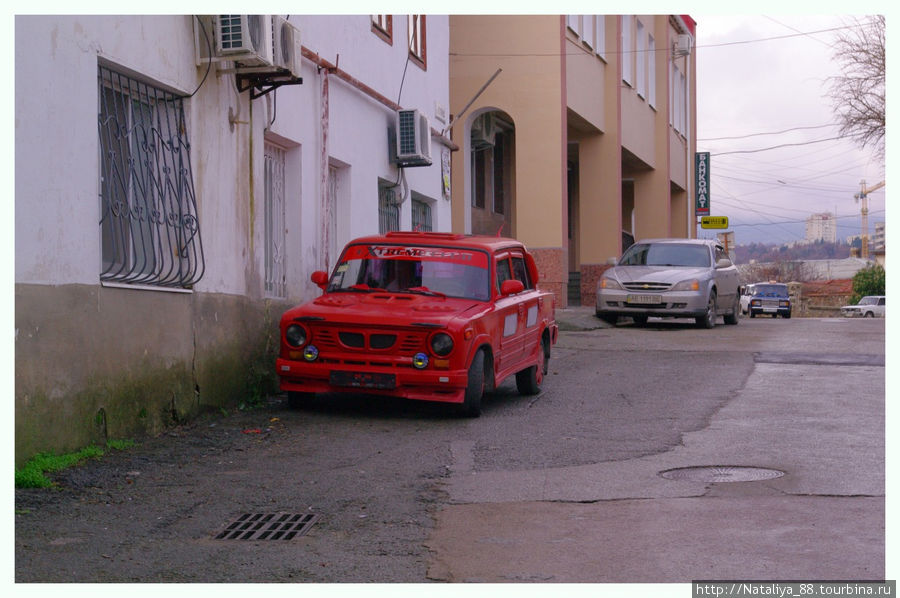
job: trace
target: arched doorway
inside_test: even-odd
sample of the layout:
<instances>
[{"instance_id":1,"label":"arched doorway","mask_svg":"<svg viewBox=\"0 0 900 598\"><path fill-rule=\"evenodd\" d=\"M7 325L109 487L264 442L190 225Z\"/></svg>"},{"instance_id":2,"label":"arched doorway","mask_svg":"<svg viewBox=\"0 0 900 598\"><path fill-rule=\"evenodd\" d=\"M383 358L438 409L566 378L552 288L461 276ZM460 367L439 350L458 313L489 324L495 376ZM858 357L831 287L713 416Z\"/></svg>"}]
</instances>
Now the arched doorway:
<instances>
[{"instance_id":1,"label":"arched doorway","mask_svg":"<svg viewBox=\"0 0 900 598\"><path fill-rule=\"evenodd\" d=\"M468 167L470 172L469 205L471 232L477 234L515 236L515 128L512 120L505 112L497 110L486 110L473 117L470 130Z\"/></svg>"}]
</instances>

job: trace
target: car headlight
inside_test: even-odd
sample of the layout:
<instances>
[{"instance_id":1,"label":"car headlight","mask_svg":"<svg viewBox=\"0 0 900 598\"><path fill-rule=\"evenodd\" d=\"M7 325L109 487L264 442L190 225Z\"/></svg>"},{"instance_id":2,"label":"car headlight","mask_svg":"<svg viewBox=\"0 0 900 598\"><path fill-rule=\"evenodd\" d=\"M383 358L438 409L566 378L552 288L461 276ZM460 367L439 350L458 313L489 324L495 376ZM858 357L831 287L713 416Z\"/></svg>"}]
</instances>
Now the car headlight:
<instances>
[{"instance_id":1,"label":"car headlight","mask_svg":"<svg viewBox=\"0 0 900 598\"><path fill-rule=\"evenodd\" d=\"M290 346L299 347L303 346L307 341L307 332L303 327L297 324L290 324L285 331L285 340Z\"/></svg>"},{"instance_id":2,"label":"car headlight","mask_svg":"<svg viewBox=\"0 0 900 598\"><path fill-rule=\"evenodd\" d=\"M609 277L602 277L600 280L600 289L617 290L623 290L623 286L614 279Z\"/></svg>"},{"instance_id":3,"label":"car headlight","mask_svg":"<svg viewBox=\"0 0 900 598\"><path fill-rule=\"evenodd\" d=\"M688 280L682 281L674 285L669 289L672 291L700 291L700 283L698 279L692 279Z\"/></svg>"},{"instance_id":4,"label":"car headlight","mask_svg":"<svg viewBox=\"0 0 900 598\"><path fill-rule=\"evenodd\" d=\"M434 354L442 357L447 355L452 351L454 344L452 337L448 334L443 332L440 332L433 335L430 340L430 345Z\"/></svg>"}]
</instances>

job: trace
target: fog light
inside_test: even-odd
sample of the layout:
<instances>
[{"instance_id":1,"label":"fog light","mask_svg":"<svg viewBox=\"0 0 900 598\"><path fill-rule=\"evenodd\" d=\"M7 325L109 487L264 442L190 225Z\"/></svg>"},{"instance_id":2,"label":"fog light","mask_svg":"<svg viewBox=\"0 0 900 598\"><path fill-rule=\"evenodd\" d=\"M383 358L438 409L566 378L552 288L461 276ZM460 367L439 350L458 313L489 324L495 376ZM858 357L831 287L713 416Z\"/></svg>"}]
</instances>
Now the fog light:
<instances>
[{"instance_id":1,"label":"fog light","mask_svg":"<svg viewBox=\"0 0 900 598\"><path fill-rule=\"evenodd\" d=\"M427 366L429 361L428 356L424 353L419 352L413 358L413 364L415 368L419 369L423 369Z\"/></svg>"},{"instance_id":2,"label":"fog light","mask_svg":"<svg viewBox=\"0 0 900 598\"><path fill-rule=\"evenodd\" d=\"M316 360L319 353L317 347L310 345L306 347L303 353L303 358L307 361L311 362Z\"/></svg>"}]
</instances>

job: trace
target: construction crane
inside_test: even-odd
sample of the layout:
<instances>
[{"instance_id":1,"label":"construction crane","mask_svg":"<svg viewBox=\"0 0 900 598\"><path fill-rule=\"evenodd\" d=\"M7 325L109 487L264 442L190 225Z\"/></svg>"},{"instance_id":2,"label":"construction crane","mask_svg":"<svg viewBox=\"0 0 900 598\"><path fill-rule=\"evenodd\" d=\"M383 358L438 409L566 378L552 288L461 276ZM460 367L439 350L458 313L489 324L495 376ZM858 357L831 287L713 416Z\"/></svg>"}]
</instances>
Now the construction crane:
<instances>
[{"instance_id":1,"label":"construction crane","mask_svg":"<svg viewBox=\"0 0 900 598\"><path fill-rule=\"evenodd\" d=\"M867 260L869 256L868 239L868 201L867 203L868 194L884 187L886 181L882 181L871 187L867 187L865 180L860 181L861 188L860 192L854 195L855 200L861 203L861 227L862 231L861 240L861 257Z\"/></svg>"}]
</instances>

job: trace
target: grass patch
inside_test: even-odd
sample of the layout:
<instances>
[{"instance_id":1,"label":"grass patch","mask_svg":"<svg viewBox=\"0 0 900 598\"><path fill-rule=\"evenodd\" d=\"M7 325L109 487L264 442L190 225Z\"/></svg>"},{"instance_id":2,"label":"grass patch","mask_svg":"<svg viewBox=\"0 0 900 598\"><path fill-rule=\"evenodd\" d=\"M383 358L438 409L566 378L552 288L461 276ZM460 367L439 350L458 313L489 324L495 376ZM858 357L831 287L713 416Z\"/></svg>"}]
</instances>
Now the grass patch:
<instances>
[{"instance_id":1,"label":"grass patch","mask_svg":"<svg viewBox=\"0 0 900 598\"><path fill-rule=\"evenodd\" d=\"M50 487L54 483L44 474L54 472L78 465L89 459L98 458L104 455L106 450L95 445L91 445L79 451L60 455L54 455L50 453L41 453L36 455L20 468L15 470L15 488L43 488ZM114 450L124 450L133 446L135 442L128 440L112 440L107 443L107 449Z\"/></svg>"}]
</instances>

